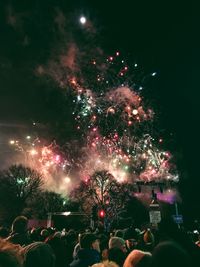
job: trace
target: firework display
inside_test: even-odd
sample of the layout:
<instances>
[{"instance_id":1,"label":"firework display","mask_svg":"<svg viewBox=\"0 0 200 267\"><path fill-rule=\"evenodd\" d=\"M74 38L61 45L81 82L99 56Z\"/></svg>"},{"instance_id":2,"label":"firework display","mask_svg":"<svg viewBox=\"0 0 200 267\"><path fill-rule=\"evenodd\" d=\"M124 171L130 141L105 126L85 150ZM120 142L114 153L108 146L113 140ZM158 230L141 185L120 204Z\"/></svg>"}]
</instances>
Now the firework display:
<instances>
[{"instance_id":1,"label":"firework display","mask_svg":"<svg viewBox=\"0 0 200 267\"><path fill-rule=\"evenodd\" d=\"M154 120L156 116L151 106L145 98L143 93L148 85L148 80L156 78L157 72L145 72L140 65L129 57L125 59L120 51L115 51L112 55L106 56L102 49L94 44L88 37L93 38L96 32L92 22L84 16L80 16L79 22L81 29L85 31L85 37L85 46L73 38L68 42L67 48L58 50L55 55L50 57L45 64L37 66L35 70L38 79L50 79L55 83L63 98L68 100L68 105L62 108L63 114L70 114L70 128L75 139L66 137L65 143L55 138L50 138L44 141L28 136L25 141L10 140L10 144L24 156L19 160L43 173L47 185L57 190L66 190L66 182L69 190L69 184L76 184L82 180L87 181L97 171L107 170L118 182L136 183L141 182L148 183L153 182L179 181L178 173L171 153L162 148L163 140L154 126Z\"/></svg>"},{"instance_id":2,"label":"firework display","mask_svg":"<svg viewBox=\"0 0 200 267\"><path fill-rule=\"evenodd\" d=\"M147 182L156 181L160 182L169 180L178 181L178 174L175 166L171 161L172 157L171 153L160 148L161 139L155 140L152 136L153 132L152 128L154 116L152 108L146 106L142 96L143 84L138 82L138 76L134 72L138 65L134 64L131 73L131 69L126 63L124 66L124 60L118 60L120 53L116 51L115 56L110 56L98 67L97 61L91 61L90 64L95 66L95 72L91 70L93 81L96 76L96 81L91 83L96 86L94 90L84 88L83 84L80 84L75 77L71 80L71 87L75 94L74 100L75 106L75 110L73 113L75 119L77 131L81 131L86 141L87 140L85 149L87 155L82 163L83 169L80 171L89 177L97 170L107 169L118 181L134 181L132 182L142 181ZM157 74L152 72L151 77ZM103 64L103 72L98 71L102 69ZM136 78L137 83L133 82ZM131 88L131 84L135 86ZM122 66L118 63L121 62Z\"/></svg>"},{"instance_id":3,"label":"firework display","mask_svg":"<svg viewBox=\"0 0 200 267\"><path fill-rule=\"evenodd\" d=\"M50 144L46 145L47 142L42 141L38 138L34 138L33 136L26 136L25 138L18 140L10 140L9 143L13 148L19 156L16 159L16 163L22 163L27 166L33 169L38 171L42 176L44 180L44 188L48 190L52 190L63 194L69 191L70 187L71 179L68 175L70 171L70 165L67 159L63 157L63 156L58 145L54 141Z\"/></svg>"},{"instance_id":4,"label":"firework display","mask_svg":"<svg viewBox=\"0 0 200 267\"><path fill-rule=\"evenodd\" d=\"M125 228L131 226L151 227L148 221L152 221L151 204L158 201L161 213L162 220L171 216L176 223L182 222L190 227L200 216L198 212L198 191L199 185L198 172L199 144L198 123L198 74L197 61L199 50L197 36L198 15L195 8L176 4L163 6L152 2L130 1L126 3L95 1L2 1L0 80L1 86L0 155L1 163L0 172L2 183L0 194L1 199L2 221L8 225L13 217L22 214L28 218L46 219L49 212L64 212L67 217L55 217L55 227L58 220L69 221L74 217L73 212L82 213L85 223L90 219L90 228L105 226L106 230L117 228ZM38 181L38 189L30 190L30 185L35 184L35 177Z\"/></svg>"},{"instance_id":5,"label":"firework display","mask_svg":"<svg viewBox=\"0 0 200 267\"><path fill-rule=\"evenodd\" d=\"M74 108L71 115L74 119L74 130L80 132L81 143L70 143L66 139L66 145L62 147L58 146L56 140L50 144L44 145L37 137L33 142L31 136L27 136L25 145L13 140L9 143L19 151L24 153L26 162L32 167L37 169L45 176L47 181L51 176L55 183L64 184L67 176L67 182L71 181L69 175L75 184L81 180L87 181L95 171L107 170L119 182L130 182L134 183L142 181L147 183L152 182L178 181L178 176L176 167L171 161L172 156L170 152L161 148L160 143L162 143L161 139L156 140L152 137L153 133L153 120L155 115L152 108L145 105L142 93L144 87L142 83L140 85L137 71L138 64L133 64L132 69L120 59L120 53L116 51L115 56L111 56L98 64L96 60L89 60L87 75L80 78L80 72L75 77L76 71L67 80L62 82L62 88L72 93L72 104ZM152 72L151 77L157 74ZM88 86L91 82L91 88Z\"/></svg>"}]
</instances>

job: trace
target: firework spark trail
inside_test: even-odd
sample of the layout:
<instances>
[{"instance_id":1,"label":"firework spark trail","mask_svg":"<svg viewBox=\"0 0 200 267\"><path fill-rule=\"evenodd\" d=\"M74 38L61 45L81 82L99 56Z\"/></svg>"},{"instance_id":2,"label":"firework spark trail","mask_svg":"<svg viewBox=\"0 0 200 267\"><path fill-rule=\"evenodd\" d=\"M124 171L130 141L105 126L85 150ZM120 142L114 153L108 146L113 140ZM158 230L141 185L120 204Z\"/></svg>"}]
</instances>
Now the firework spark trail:
<instances>
[{"instance_id":1,"label":"firework spark trail","mask_svg":"<svg viewBox=\"0 0 200 267\"><path fill-rule=\"evenodd\" d=\"M94 132L89 140L88 147L88 157L85 163L84 168L85 172L87 172L87 176L90 176L96 170L101 170L105 169L109 170L112 175L119 181L128 181L132 177L131 181L147 181L145 182L154 181L172 180L176 181L178 178L176 170L172 172L172 166L170 162L172 156L167 152L159 150L152 142L150 136L144 136L142 140L137 141L139 140L132 138L129 142L126 135L120 138L116 133L109 138L100 136L97 132L94 137ZM127 140L130 144L128 146Z\"/></svg>"},{"instance_id":2,"label":"firework spark trail","mask_svg":"<svg viewBox=\"0 0 200 267\"><path fill-rule=\"evenodd\" d=\"M39 138L33 138L30 136L26 136L29 137L24 140L10 140L10 145L22 156L17 158L15 163L22 163L36 170L41 173L44 179L44 188L48 190L52 190L61 193L65 193L70 190L70 179L69 175L71 166L69 161L65 158L63 156L58 145L54 142L46 146Z\"/></svg>"}]
</instances>

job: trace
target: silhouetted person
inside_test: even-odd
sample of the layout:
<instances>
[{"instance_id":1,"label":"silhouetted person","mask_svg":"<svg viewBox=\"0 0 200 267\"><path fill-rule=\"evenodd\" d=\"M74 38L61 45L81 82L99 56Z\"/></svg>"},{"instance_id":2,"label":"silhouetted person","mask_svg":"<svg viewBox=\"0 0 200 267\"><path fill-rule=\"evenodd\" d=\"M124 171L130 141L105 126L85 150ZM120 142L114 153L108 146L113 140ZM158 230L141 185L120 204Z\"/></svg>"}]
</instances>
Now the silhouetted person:
<instances>
[{"instance_id":1,"label":"silhouetted person","mask_svg":"<svg viewBox=\"0 0 200 267\"><path fill-rule=\"evenodd\" d=\"M120 248L116 247L112 248L111 247L108 251L108 257L109 261L115 262L118 266L119 264L119 267L122 267L124 263L126 256L126 255Z\"/></svg>"},{"instance_id":2,"label":"silhouetted person","mask_svg":"<svg viewBox=\"0 0 200 267\"><path fill-rule=\"evenodd\" d=\"M152 255L152 267L191 267L193 266L190 261L190 258L187 252L180 246L176 243L172 241L164 241L166 242L162 242L155 247L153 252Z\"/></svg>"},{"instance_id":3,"label":"silhouetted person","mask_svg":"<svg viewBox=\"0 0 200 267\"><path fill-rule=\"evenodd\" d=\"M164 220L162 220L159 226L159 230L160 238L161 241L166 241L171 240L175 242L185 250L188 254L190 258L191 266L200 266L198 265L194 265L198 262L199 264L200 260L200 249L196 246L188 235L187 233L180 229L178 227L174 221L173 222L172 218L167 218Z\"/></svg>"},{"instance_id":4,"label":"silhouetted person","mask_svg":"<svg viewBox=\"0 0 200 267\"><path fill-rule=\"evenodd\" d=\"M48 244L41 242L36 242L32 243L22 249L22 254L24 257L24 267L54 267L55 265L55 256L52 249Z\"/></svg>"},{"instance_id":5,"label":"silhouetted person","mask_svg":"<svg viewBox=\"0 0 200 267\"><path fill-rule=\"evenodd\" d=\"M29 244L30 244L31 241L27 231L28 219L24 216L19 216L15 218L12 224L11 231L10 235L8 236L7 240L15 244L19 244L22 246Z\"/></svg>"},{"instance_id":6,"label":"silhouetted person","mask_svg":"<svg viewBox=\"0 0 200 267\"><path fill-rule=\"evenodd\" d=\"M93 234L88 234L90 233L81 235L80 244L81 248L78 252L77 257L70 265L70 267L87 267L92 265L93 264L100 262L100 254L99 241L97 237Z\"/></svg>"},{"instance_id":7,"label":"silhouetted person","mask_svg":"<svg viewBox=\"0 0 200 267\"><path fill-rule=\"evenodd\" d=\"M151 253L142 251L140 250L132 250L134 251L130 252L125 261L123 267L149 267L151 262L151 257L152 257Z\"/></svg>"},{"instance_id":8,"label":"silhouetted person","mask_svg":"<svg viewBox=\"0 0 200 267\"><path fill-rule=\"evenodd\" d=\"M3 267L22 267L22 260L23 260L21 255L20 250L21 247L17 245L13 244L8 241L4 239L0 239L0 266Z\"/></svg>"},{"instance_id":9,"label":"silhouetted person","mask_svg":"<svg viewBox=\"0 0 200 267\"><path fill-rule=\"evenodd\" d=\"M68 262L67 259L67 249L63 240L59 237L55 235L46 239L45 242L46 243L50 245L55 255L56 259L55 263L55 267L66 267Z\"/></svg>"}]
</instances>

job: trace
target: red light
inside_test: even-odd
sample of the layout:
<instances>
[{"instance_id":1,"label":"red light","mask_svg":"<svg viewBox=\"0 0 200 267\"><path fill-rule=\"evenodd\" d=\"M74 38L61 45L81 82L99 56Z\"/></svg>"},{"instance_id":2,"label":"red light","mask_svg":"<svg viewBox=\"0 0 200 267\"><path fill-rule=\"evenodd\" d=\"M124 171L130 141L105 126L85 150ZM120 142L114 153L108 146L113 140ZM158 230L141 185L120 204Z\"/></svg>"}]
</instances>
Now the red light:
<instances>
[{"instance_id":1,"label":"red light","mask_svg":"<svg viewBox=\"0 0 200 267\"><path fill-rule=\"evenodd\" d=\"M99 216L100 218L104 218L105 216L105 211L103 209L99 211Z\"/></svg>"}]
</instances>

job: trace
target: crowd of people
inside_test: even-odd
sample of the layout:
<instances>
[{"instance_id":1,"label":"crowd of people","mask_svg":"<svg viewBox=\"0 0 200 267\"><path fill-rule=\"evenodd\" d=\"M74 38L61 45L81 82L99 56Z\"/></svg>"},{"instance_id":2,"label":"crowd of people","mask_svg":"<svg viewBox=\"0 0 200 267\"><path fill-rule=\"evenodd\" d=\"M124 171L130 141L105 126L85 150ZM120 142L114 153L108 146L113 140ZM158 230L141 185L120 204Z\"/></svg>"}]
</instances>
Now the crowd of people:
<instances>
[{"instance_id":1,"label":"crowd of people","mask_svg":"<svg viewBox=\"0 0 200 267\"><path fill-rule=\"evenodd\" d=\"M170 218L166 220L162 220L157 228L144 227L140 229L131 224L128 228L122 229L114 229L109 233L104 231L103 227L96 228L95 230L87 229L81 232L71 229L59 231L54 228L36 228L28 229L28 219L23 216L17 216L13 222L10 231L2 225L0 228L0 266L3 267L170 267L192 267L200 266L200 235L198 231L194 234L189 233L184 230L179 228Z\"/></svg>"}]
</instances>

